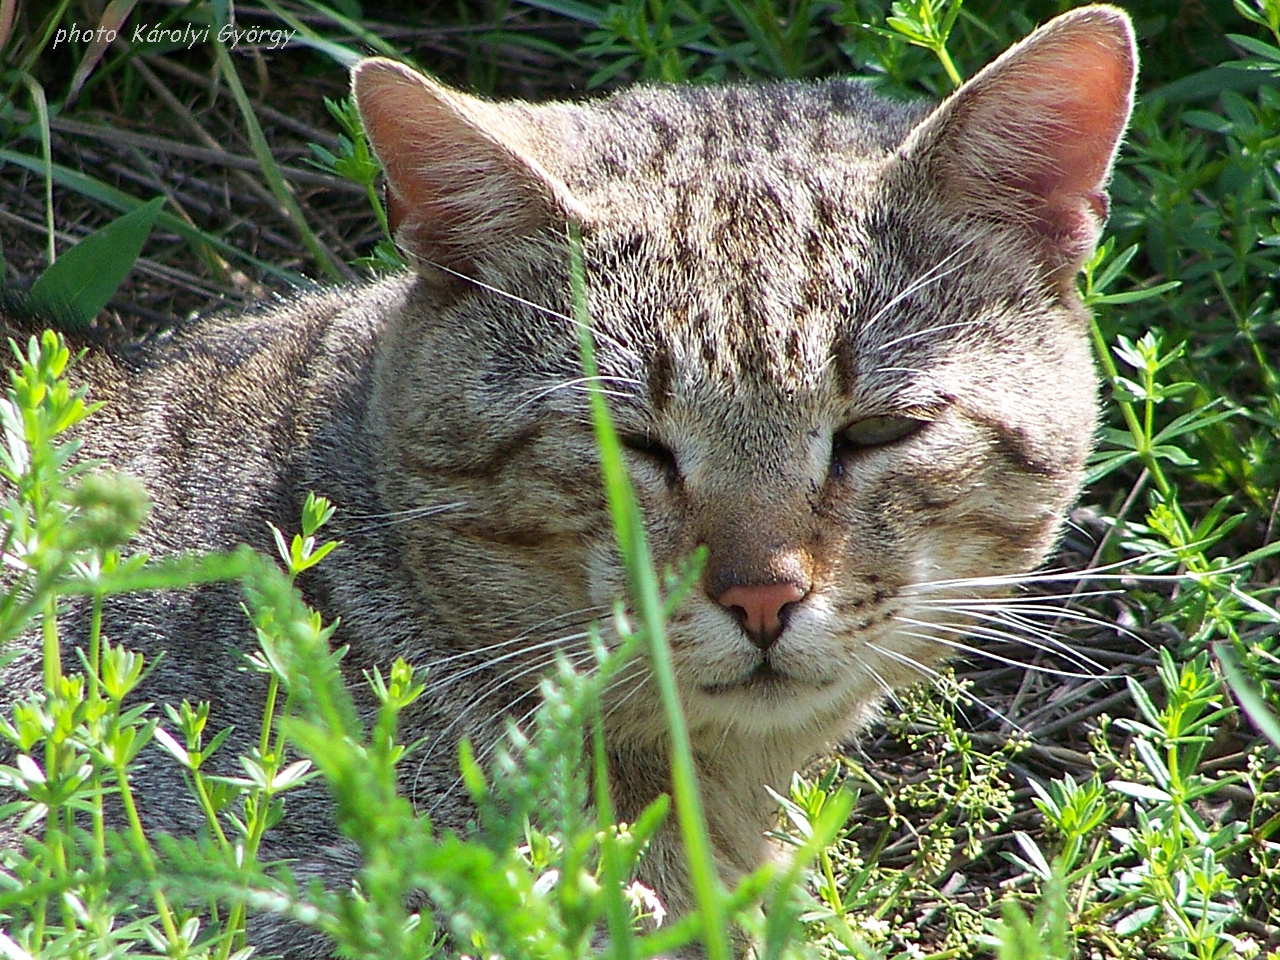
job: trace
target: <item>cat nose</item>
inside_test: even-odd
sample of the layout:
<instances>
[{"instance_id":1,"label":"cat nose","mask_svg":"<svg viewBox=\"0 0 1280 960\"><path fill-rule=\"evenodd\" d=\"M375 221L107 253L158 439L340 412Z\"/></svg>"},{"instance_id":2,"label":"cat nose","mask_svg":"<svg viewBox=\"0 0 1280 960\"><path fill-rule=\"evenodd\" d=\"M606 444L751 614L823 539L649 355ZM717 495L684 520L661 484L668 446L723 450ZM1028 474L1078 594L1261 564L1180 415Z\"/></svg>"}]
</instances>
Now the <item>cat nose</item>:
<instances>
[{"instance_id":1,"label":"cat nose","mask_svg":"<svg viewBox=\"0 0 1280 960\"><path fill-rule=\"evenodd\" d=\"M736 610L741 626L753 643L761 650L767 650L781 634L785 626L786 607L803 599L808 594L798 583L788 582L768 584L734 585L723 591L716 600L721 606L732 612Z\"/></svg>"}]
</instances>

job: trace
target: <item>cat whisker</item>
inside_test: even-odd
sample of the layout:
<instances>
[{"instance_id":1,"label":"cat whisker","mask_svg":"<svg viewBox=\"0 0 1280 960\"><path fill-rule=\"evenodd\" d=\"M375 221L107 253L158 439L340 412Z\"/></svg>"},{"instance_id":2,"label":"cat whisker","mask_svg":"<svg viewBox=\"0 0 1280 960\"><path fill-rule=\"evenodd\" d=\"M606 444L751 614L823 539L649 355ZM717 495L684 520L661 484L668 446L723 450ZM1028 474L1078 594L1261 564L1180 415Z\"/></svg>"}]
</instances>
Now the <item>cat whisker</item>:
<instances>
[{"instance_id":1,"label":"cat whisker","mask_svg":"<svg viewBox=\"0 0 1280 960\"><path fill-rule=\"evenodd\" d=\"M928 592L945 589L962 589L1037 585L1051 583L1078 583L1092 581L1113 581L1123 583L1186 583L1195 576L1189 573L1167 574L1150 574L1133 572L1127 569L1139 563L1164 559L1176 559L1175 551L1171 550L1151 552L1102 566L1079 570L1048 570L1025 573L923 581L902 587L901 593ZM1217 573L1241 568L1237 565L1225 567ZM1109 592L1118 593L1123 591L1118 589Z\"/></svg>"},{"instance_id":2,"label":"cat whisker","mask_svg":"<svg viewBox=\"0 0 1280 960\"><path fill-rule=\"evenodd\" d=\"M398 510L374 513L360 513L343 511L341 515L348 520L362 520L397 519L401 517L436 513L458 508L465 505L465 501L457 501L452 503L436 505L425 505Z\"/></svg>"},{"instance_id":3,"label":"cat whisker","mask_svg":"<svg viewBox=\"0 0 1280 960\"><path fill-rule=\"evenodd\" d=\"M481 662L445 677L436 685L435 689L442 689L475 674L487 670L496 664L529 654L550 649L554 652L563 650L567 653L574 650L573 646L590 636L589 631L563 636L559 636L525 647L505 653L499 656L486 658ZM475 652L465 655L474 658Z\"/></svg>"},{"instance_id":4,"label":"cat whisker","mask_svg":"<svg viewBox=\"0 0 1280 960\"><path fill-rule=\"evenodd\" d=\"M936 681L942 677L940 672L903 653L885 648L870 642L867 646L889 659L894 660L920 673L922 676ZM1023 727L1004 713L963 687L962 692L964 697L1007 725L1013 730L1021 734L1028 733Z\"/></svg>"},{"instance_id":5,"label":"cat whisker","mask_svg":"<svg viewBox=\"0 0 1280 960\"><path fill-rule=\"evenodd\" d=\"M943 613L951 613L964 617L966 621L976 620L982 623L999 625L993 628L970 624L969 632L977 636L992 637L986 630L1004 634L999 628L1004 627L1033 638L1048 646L1038 648L1050 653L1049 648L1062 654L1083 669L1087 668L1105 670L1103 666L1091 660L1075 646L1065 641L1050 630L1033 621L1019 619L1016 615L1003 616L999 613L955 610L943 607L937 609ZM1030 640L1020 637L1016 642L1034 646ZM1008 635L994 639L1012 639Z\"/></svg>"},{"instance_id":6,"label":"cat whisker","mask_svg":"<svg viewBox=\"0 0 1280 960\"><path fill-rule=\"evenodd\" d=\"M505 671L473 693L470 701L423 750L410 795L415 797L422 772L430 758L455 729L478 707L485 704L490 696L530 674L548 670L562 654L575 668L595 655L593 650L567 652L557 650L538 658L533 664L515 666L524 668ZM530 696L537 697L538 691L536 687L523 691L509 703L501 713L505 714L520 701ZM428 816L453 792L451 786L436 802L428 812ZM492 745L483 749L476 758L480 759L492 751ZM536 711L538 704L536 703L519 722Z\"/></svg>"},{"instance_id":7,"label":"cat whisker","mask_svg":"<svg viewBox=\"0 0 1280 960\"><path fill-rule=\"evenodd\" d=\"M431 260L430 265L434 268L479 287L487 291L577 327L583 326L577 319L552 308L537 303ZM623 355L639 363L642 362L640 356L616 338L598 329L586 327L595 339L609 343Z\"/></svg>"},{"instance_id":8,"label":"cat whisker","mask_svg":"<svg viewBox=\"0 0 1280 960\"><path fill-rule=\"evenodd\" d=\"M597 388L599 393L604 396L633 402L637 399L637 395L632 393L626 393ZM580 385L572 385L574 386L566 388L588 396L593 392L597 392Z\"/></svg>"},{"instance_id":9,"label":"cat whisker","mask_svg":"<svg viewBox=\"0 0 1280 960\"><path fill-rule=\"evenodd\" d=\"M527 640L531 637L544 632L553 625L577 627L585 625L608 609L602 606L593 606L560 614L546 619L537 624L508 639L432 660L425 667L434 668L461 660L470 660L485 656L493 652ZM524 652L534 652L543 648L563 643L568 638L559 634L551 638L523 648ZM570 635L571 639L580 639L588 634L579 633ZM497 662L489 659L486 663Z\"/></svg>"},{"instance_id":10,"label":"cat whisker","mask_svg":"<svg viewBox=\"0 0 1280 960\"><path fill-rule=\"evenodd\" d=\"M1064 621L1094 627L1099 627L1131 638L1146 646L1150 646L1144 639L1123 628L1098 618L1075 611L1059 611L1056 617L1049 611L1029 610L1023 611L997 610L988 616L999 622L1042 638L1047 642L1077 651L1082 649L1079 644L1070 641L1056 632L1058 625ZM980 615L961 608L951 611L941 608L945 612L951 612L964 616ZM1042 626L1041 621L1050 621L1050 627Z\"/></svg>"},{"instance_id":11,"label":"cat whisker","mask_svg":"<svg viewBox=\"0 0 1280 960\"><path fill-rule=\"evenodd\" d=\"M977 595L949 595L937 597L913 597L912 603L922 605L943 605L951 603L960 603L975 606L1013 607L1013 606L1033 608L1037 605L1042 605L1045 610L1067 610L1069 607L1056 607L1047 602L1057 600L1070 602L1082 598L1116 596L1122 595L1126 592L1118 587L1078 592L1046 593L1041 592L1017 594Z\"/></svg>"},{"instance_id":12,"label":"cat whisker","mask_svg":"<svg viewBox=\"0 0 1280 960\"><path fill-rule=\"evenodd\" d=\"M639 678L639 682L634 684L632 689L610 707L602 717L602 721L610 718L630 700L644 689L648 677L647 666L642 660L635 660L635 670L624 671L602 691L602 696L612 692L626 683L631 683Z\"/></svg>"},{"instance_id":13,"label":"cat whisker","mask_svg":"<svg viewBox=\"0 0 1280 960\"><path fill-rule=\"evenodd\" d=\"M605 383L613 383L632 386L642 389L646 386L642 381L628 377L599 375L590 377L585 376L565 381L539 390L516 407L514 412L520 412L547 396L564 389L580 389L582 385L594 382ZM604 390L605 395L614 396L626 399L635 399L635 394L630 394Z\"/></svg>"},{"instance_id":14,"label":"cat whisker","mask_svg":"<svg viewBox=\"0 0 1280 960\"><path fill-rule=\"evenodd\" d=\"M898 709L904 707L896 691L884 678L881 674L864 659L854 654L855 662L848 667L848 672L852 673L856 670L861 670L877 684L887 699L891 700ZM874 644L868 643L868 648L879 651Z\"/></svg>"},{"instance_id":15,"label":"cat whisker","mask_svg":"<svg viewBox=\"0 0 1280 960\"><path fill-rule=\"evenodd\" d=\"M1042 625L1037 621L1070 621L1111 630L1124 631L1112 622L1101 618L1089 612L1068 607L1030 602L1022 604L1009 604L980 602L972 603L965 599L948 600L944 598L936 598L927 602L923 601L913 604L914 608L986 619L994 619L1017 624L1030 631L1042 631L1051 636L1055 635L1051 629ZM1131 635L1133 639L1142 640L1135 635ZM1032 601L1036 598L1023 598Z\"/></svg>"},{"instance_id":16,"label":"cat whisker","mask_svg":"<svg viewBox=\"0 0 1280 960\"><path fill-rule=\"evenodd\" d=\"M982 321L972 320L941 324L937 324L917 331L912 332L876 345L876 350L881 351L916 338L931 335L945 330L984 326Z\"/></svg>"},{"instance_id":17,"label":"cat whisker","mask_svg":"<svg viewBox=\"0 0 1280 960\"><path fill-rule=\"evenodd\" d=\"M493 739L475 754L476 763L482 763L493 755L496 750L503 746L506 736ZM460 775L449 785L427 812L429 817L444 803L451 799L455 790L464 782ZM527 723L537 712L542 703L540 699L516 717L508 717L508 724L517 728ZM574 670L581 670L583 664L595 654L594 649L566 656ZM519 702L538 691L532 690L521 694L509 703L500 713L507 716ZM540 669L546 669L557 660L554 656L543 660ZM427 752L428 757L442 737L443 733Z\"/></svg>"},{"instance_id":18,"label":"cat whisker","mask_svg":"<svg viewBox=\"0 0 1280 960\"><path fill-rule=\"evenodd\" d=\"M892 309L907 298L923 288L938 282L972 263L977 258L977 251L967 247L959 247L916 278L877 310L862 327L863 332L869 330ZM942 270L951 261L965 251L971 255L950 269Z\"/></svg>"},{"instance_id":19,"label":"cat whisker","mask_svg":"<svg viewBox=\"0 0 1280 960\"><path fill-rule=\"evenodd\" d=\"M916 375L923 377L928 375L928 371L918 368L899 366L880 366L875 368L877 373L904 373Z\"/></svg>"},{"instance_id":20,"label":"cat whisker","mask_svg":"<svg viewBox=\"0 0 1280 960\"><path fill-rule=\"evenodd\" d=\"M466 506L465 500L447 504L426 506L379 514L350 514L345 518L349 521L378 520L383 521L376 523L357 523L352 526L352 530L360 532L385 528L430 517Z\"/></svg>"},{"instance_id":21,"label":"cat whisker","mask_svg":"<svg viewBox=\"0 0 1280 960\"><path fill-rule=\"evenodd\" d=\"M485 628L491 633L511 631L511 640L498 641L499 646L545 635L549 626L562 633L567 628L584 629L593 621L605 615L608 608L602 605L594 605L554 615L530 626L528 622L530 614L555 603L555 598L548 596L529 602L521 610L505 612L500 616L491 616Z\"/></svg>"},{"instance_id":22,"label":"cat whisker","mask_svg":"<svg viewBox=\"0 0 1280 960\"><path fill-rule=\"evenodd\" d=\"M1009 630L970 622L958 624L898 617L898 621L921 627L935 627L959 635L976 637L1025 646L1047 653L1061 656L1080 669L1090 679L1106 678L1107 669L1065 641L1038 628L1034 632L1028 631L1029 635L1020 635ZM1053 672L1046 668L1041 668L1028 664L1023 664L1028 669L1037 669L1043 672ZM998 620L993 621L1013 627L1017 625ZM990 651L982 650L982 655L990 655Z\"/></svg>"},{"instance_id":23,"label":"cat whisker","mask_svg":"<svg viewBox=\"0 0 1280 960\"><path fill-rule=\"evenodd\" d=\"M994 602L973 602L962 600L951 603L940 600L922 601L919 605L949 613L966 616L992 616L1007 622L1018 622L1028 629L1043 629L1034 624L1034 620L1069 621L1111 631L1146 646L1150 645L1146 639L1111 620L1104 619L1086 611L1046 604L1035 604L1036 597L1017 598L1029 602L1007 605Z\"/></svg>"},{"instance_id":24,"label":"cat whisker","mask_svg":"<svg viewBox=\"0 0 1280 960\"><path fill-rule=\"evenodd\" d=\"M936 633L903 630L903 635L939 644L967 655L973 655L1021 669L1071 679L1116 679L1120 676L1104 672L1100 674L1065 670L1017 660L987 649L947 638ZM990 628L975 627L971 625L946 624L895 617L900 622L962 636L979 636L1031 647L1047 653L1060 653L1053 649L1025 638Z\"/></svg>"}]
</instances>

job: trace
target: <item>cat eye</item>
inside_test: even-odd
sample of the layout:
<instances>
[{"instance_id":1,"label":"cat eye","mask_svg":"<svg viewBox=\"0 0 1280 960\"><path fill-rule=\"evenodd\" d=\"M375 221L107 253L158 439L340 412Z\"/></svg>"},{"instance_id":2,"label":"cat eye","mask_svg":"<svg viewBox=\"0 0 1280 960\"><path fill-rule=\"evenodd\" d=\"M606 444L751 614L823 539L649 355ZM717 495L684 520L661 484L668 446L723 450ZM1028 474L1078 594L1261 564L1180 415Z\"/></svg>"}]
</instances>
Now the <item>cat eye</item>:
<instances>
[{"instance_id":1,"label":"cat eye","mask_svg":"<svg viewBox=\"0 0 1280 960\"><path fill-rule=\"evenodd\" d=\"M668 485L673 487L679 482L680 476L675 454L670 448L646 434L625 434L619 438L624 447L641 455L663 470Z\"/></svg>"},{"instance_id":2,"label":"cat eye","mask_svg":"<svg viewBox=\"0 0 1280 960\"><path fill-rule=\"evenodd\" d=\"M883 415L864 418L847 425L833 435L832 460L832 470L838 476L843 474L843 462L846 458L866 449L885 446L904 440L921 429L927 421L913 417L890 415Z\"/></svg>"}]
</instances>

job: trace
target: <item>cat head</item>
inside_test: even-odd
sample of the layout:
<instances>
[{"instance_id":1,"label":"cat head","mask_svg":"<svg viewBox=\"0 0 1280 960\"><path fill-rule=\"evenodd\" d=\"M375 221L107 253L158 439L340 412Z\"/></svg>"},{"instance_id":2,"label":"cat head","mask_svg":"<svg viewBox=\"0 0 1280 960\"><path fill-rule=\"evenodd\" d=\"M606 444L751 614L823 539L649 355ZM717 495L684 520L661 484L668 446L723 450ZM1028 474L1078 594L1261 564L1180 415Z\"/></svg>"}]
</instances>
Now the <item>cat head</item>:
<instances>
[{"instance_id":1,"label":"cat head","mask_svg":"<svg viewBox=\"0 0 1280 960\"><path fill-rule=\"evenodd\" d=\"M1095 374L1074 276L1095 245L1106 216L1106 184L1131 105L1137 54L1128 17L1113 7L1086 7L1059 17L1001 56L935 109L889 103L854 81L715 87L640 87L585 104L492 104L445 88L387 59L365 60L354 72L355 99L387 178L389 212L399 242L422 277L415 304L387 335L378 387L393 458L387 489L407 507L449 499L468 507L415 533L436 599L459 629L488 640L520 623L606 605L625 588L603 505L568 293L566 227L582 227L588 298L600 369L659 564L675 564L702 545L708 553L701 584L670 624L673 650L692 725L759 732L827 728L875 703L881 692L926 674L962 637L950 599L981 594L999 577L1032 570L1051 548L1064 512L1077 495L1097 416ZM629 709L639 725L652 710L640 696Z\"/></svg>"}]
</instances>

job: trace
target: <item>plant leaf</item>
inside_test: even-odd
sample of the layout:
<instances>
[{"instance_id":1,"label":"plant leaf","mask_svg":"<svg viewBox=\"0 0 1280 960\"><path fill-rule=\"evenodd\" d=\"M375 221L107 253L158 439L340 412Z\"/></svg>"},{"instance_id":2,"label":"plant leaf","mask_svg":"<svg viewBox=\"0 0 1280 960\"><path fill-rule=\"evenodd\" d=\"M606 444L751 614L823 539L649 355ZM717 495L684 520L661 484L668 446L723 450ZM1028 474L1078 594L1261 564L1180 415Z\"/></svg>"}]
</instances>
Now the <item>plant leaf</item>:
<instances>
[{"instance_id":1,"label":"plant leaf","mask_svg":"<svg viewBox=\"0 0 1280 960\"><path fill-rule=\"evenodd\" d=\"M86 326L105 305L126 277L140 253L165 200L161 195L83 238L47 268L32 286L30 297L32 305L66 317L76 330Z\"/></svg>"}]
</instances>

